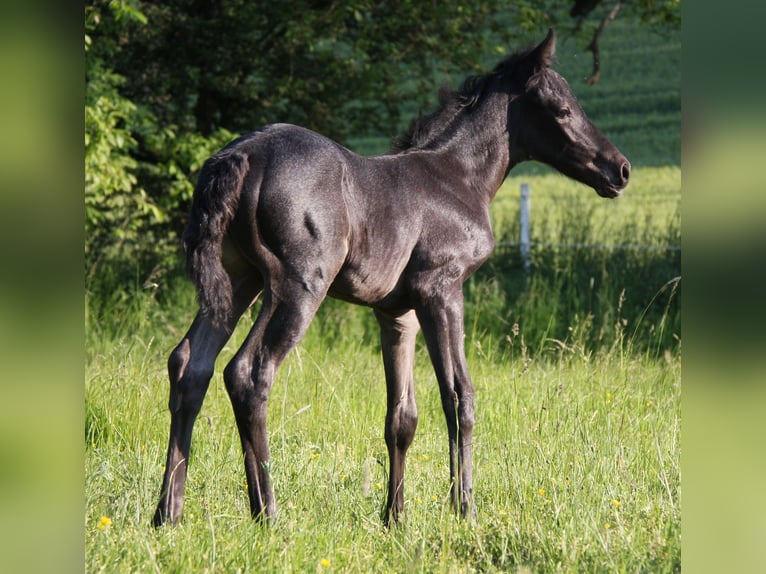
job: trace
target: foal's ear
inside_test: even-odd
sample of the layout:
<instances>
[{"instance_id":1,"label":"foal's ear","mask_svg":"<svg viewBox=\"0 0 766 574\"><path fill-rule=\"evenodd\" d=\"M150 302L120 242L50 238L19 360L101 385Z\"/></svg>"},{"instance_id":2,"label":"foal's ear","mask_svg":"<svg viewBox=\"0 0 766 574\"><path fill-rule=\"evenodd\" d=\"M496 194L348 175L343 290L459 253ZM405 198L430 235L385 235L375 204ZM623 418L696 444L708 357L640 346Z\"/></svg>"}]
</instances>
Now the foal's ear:
<instances>
[{"instance_id":1,"label":"foal's ear","mask_svg":"<svg viewBox=\"0 0 766 574\"><path fill-rule=\"evenodd\" d=\"M556 37L554 29L550 28L546 37L533 51L531 55L537 69L545 68L550 66L555 55L556 49Z\"/></svg>"},{"instance_id":2,"label":"foal's ear","mask_svg":"<svg viewBox=\"0 0 766 574\"><path fill-rule=\"evenodd\" d=\"M553 28L550 28L546 38L538 45L529 51L519 64L516 71L517 78L523 83L526 82L537 73L549 67L555 55L556 47L556 36Z\"/></svg>"}]
</instances>

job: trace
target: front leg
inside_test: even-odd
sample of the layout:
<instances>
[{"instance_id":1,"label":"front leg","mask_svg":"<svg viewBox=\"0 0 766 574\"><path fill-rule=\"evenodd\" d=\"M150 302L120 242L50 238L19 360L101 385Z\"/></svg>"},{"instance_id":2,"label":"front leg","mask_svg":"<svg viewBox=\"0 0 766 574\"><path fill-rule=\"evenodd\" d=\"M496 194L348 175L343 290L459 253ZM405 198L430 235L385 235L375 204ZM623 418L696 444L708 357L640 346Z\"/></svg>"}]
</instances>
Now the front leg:
<instances>
[{"instance_id":1,"label":"front leg","mask_svg":"<svg viewBox=\"0 0 766 574\"><path fill-rule=\"evenodd\" d=\"M454 509L464 516L475 514L472 497L472 437L474 422L474 392L466 361L464 346L463 301L461 289L457 288L446 294L429 297L416 310L439 384L442 403L447 421L450 455L451 496Z\"/></svg>"},{"instance_id":2,"label":"front leg","mask_svg":"<svg viewBox=\"0 0 766 574\"><path fill-rule=\"evenodd\" d=\"M419 329L417 318L413 310L400 315L392 315L376 309L375 314L381 328L381 347L384 363L387 392L387 408L385 424L385 438L389 455L389 471L388 494L384 519L386 524L399 522L404 507L404 476L406 453L415 435L418 419L413 376L413 367L416 335Z\"/></svg>"}]
</instances>

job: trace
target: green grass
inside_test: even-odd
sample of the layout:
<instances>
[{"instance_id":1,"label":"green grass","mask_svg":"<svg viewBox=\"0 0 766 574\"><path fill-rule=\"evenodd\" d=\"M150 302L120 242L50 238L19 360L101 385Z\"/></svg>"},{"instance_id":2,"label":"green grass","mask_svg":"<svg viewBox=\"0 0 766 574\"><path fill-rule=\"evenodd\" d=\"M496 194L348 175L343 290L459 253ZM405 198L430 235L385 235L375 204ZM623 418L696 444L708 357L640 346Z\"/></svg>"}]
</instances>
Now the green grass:
<instances>
[{"instance_id":1,"label":"green grass","mask_svg":"<svg viewBox=\"0 0 766 574\"><path fill-rule=\"evenodd\" d=\"M467 284L467 314L484 342L501 351L507 347L509 329L517 323L525 334L527 345L534 351L543 351L552 340L582 347L588 352L610 347L613 341L627 337L626 344L635 352L645 352L657 356L680 349L680 250L667 250L662 247L680 247L681 172L677 167L637 168L623 198L603 201L593 190L557 174L514 176L508 179L492 204L490 213L499 246L492 257ZM522 182L530 184L531 273L524 274L518 246L519 236L519 189Z\"/></svg>"},{"instance_id":2,"label":"green grass","mask_svg":"<svg viewBox=\"0 0 766 574\"><path fill-rule=\"evenodd\" d=\"M422 340L418 342L416 375L420 422L408 461L404 526L387 531L379 520L385 496L387 454L383 437L385 389L374 321L369 310L327 300L302 343L279 370L268 411L273 473L281 519L266 529L249 519L239 439L220 373L253 322L251 314L244 318L223 353L194 432L184 521L176 528L153 529L149 526L159 492L168 431L166 359L194 313L193 291L189 283L166 278L150 290L137 277L131 289L92 288L86 299L85 511L86 571L93 572L379 571L386 572L676 572L680 570L680 291L672 280L680 274L680 253L655 251L601 250L536 246L530 275L523 275L515 247L501 248L466 286L466 348L476 391L477 417L474 450L475 496L479 517L474 525L454 519L449 508L446 430L437 387ZM532 240L546 242L678 244L679 168L645 168L634 171L634 181L620 201L602 201L593 191L555 175L510 178L498 195L491 212L498 241L517 240L518 187L522 179L532 186ZM103 515L112 521L103 531L98 526Z\"/></svg>"},{"instance_id":3,"label":"green grass","mask_svg":"<svg viewBox=\"0 0 766 574\"><path fill-rule=\"evenodd\" d=\"M476 344L468 349L476 389L478 419L475 433L476 525L455 520L449 509L446 434L437 387L422 347L416 365L421 423L408 459L406 525L388 532L378 519L384 499L386 453L382 433L385 403L382 369L377 353L352 341L325 343L315 333L286 361L275 383L269 412L274 480L281 512L278 524L266 529L249 520L239 443L221 376L216 375L195 429L185 516L180 528L153 530L149 526L161 478L168 423L164 361L173 337L164 332L160 340L125 339L91 361L86 373L86 562L88 571L226 572L231 571L513 571L524 565L536 572L617 571L677 572L680 562L679 453L679 361L563 353L530 362L528 357L488 360ZM113 522L105 531L97 528L102 515ZM231 357L233 344L223 354Z\"/></svg>"}]
</instances>

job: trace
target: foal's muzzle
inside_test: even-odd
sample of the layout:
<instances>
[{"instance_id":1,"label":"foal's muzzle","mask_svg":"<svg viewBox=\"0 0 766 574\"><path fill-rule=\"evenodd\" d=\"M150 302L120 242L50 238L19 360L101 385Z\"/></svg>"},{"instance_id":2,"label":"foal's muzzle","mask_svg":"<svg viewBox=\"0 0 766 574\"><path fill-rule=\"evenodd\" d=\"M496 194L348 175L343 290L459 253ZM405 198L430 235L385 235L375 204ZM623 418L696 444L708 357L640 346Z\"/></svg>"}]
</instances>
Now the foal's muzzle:
<instances>
[{"instance_id":1,"label":"foal's muzzle","mask_svg":"<svg viewBox=\"0 0 766 574\"><path fill-rule=\"evenodd\" d=\"M601 162L596 162L596 165L600 167L603 179L603 184L595 187L596 192L601 196L607 198L612 198L619 197L629 182L631 170L631 165L627 158L618 151L617 155L611 159Z\"/></svg>"}]
</instances>

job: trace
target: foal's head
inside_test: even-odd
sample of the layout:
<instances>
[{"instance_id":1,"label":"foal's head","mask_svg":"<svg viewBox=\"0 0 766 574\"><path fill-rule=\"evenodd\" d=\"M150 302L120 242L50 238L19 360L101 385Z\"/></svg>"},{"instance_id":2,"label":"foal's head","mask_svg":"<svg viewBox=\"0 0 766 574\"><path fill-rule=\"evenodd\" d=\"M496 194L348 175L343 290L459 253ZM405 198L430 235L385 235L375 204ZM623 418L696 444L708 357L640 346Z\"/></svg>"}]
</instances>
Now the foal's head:
<instances>
[{"instance_id":1,"label":"foal's head","mask_svg":"<svg viewBox=\"0 0 766 574\"><path fill-rule=\"evenodd\" d=\"M619 196L628 183L631 167L629 161L625 157L586 116L565 79L549 67L555 52L555 33L551 30L542 43L517 60L512 73L517 83L523 85L523 90L509 108L509 121L512 149L524 159L533 159L548 164L564 174L594 188L600 196L610 198Z\"/></svg>"}]
</instances>

